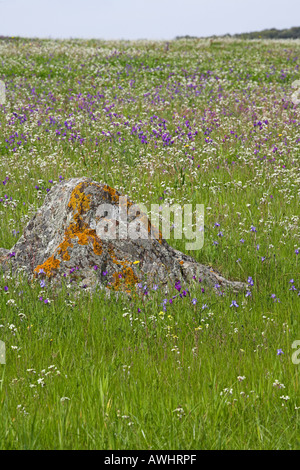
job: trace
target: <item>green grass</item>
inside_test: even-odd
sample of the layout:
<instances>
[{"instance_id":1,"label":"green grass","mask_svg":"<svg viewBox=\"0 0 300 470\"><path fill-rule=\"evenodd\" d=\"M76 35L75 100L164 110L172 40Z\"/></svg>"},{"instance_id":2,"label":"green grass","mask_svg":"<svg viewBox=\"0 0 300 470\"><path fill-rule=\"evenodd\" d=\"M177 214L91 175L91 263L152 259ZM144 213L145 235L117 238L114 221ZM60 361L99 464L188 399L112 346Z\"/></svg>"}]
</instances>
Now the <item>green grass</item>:
<instances>
[{"instance_id":1,"label":"green grass","mask_svg":"<svg viewBox=\"0 0 300 470\"><path fill-rule=\"evenodd\" d=\"M299 449L299 365L292 362L292 343L299 339L300 285L299 257L294 250L300 248L299 207L299 110L291 102L291 84L299 75L300 42L285 42L229 40L214 42L194 40L163 42L50 41L16 39L0 41L0 79L6 81L8 105L0 107L0 179L9 178L0 191L0 246L11 249L36 209L42 205L46 192L60 177L87 176L108 184L149 207L151 203L205 204L205 242L202 250L188 253L200 262L211 265L226 277L246 282L252 277L251 295L227 293L221 296L196 280L188 288L188 295L169 302L170 296L178 294L173 285L163 312L164 291L150 288L148 296L105 296L101 290L92 295L67 280L62 291L52 290L49 282L43 290L37 281L32 283L21 277L0 277L0 339L6 343L6 365L0 364L0 449ZM164 132L178 137L172 145L164 146L161 138L150 138L151 132L163 126L162 119L166 120ZM186 240L171 238L168 243L185 253ZM131 131L136 125L148 134L148 144L143 144L138 134ZM15 143L6 142L17 132ZM260 128L253 123L269 121ZM194 135L190 139L187 119ZM76 132L84 141L71 137ZM72 121L72 130L63 123Z\"/></svg>"}]
</instances>

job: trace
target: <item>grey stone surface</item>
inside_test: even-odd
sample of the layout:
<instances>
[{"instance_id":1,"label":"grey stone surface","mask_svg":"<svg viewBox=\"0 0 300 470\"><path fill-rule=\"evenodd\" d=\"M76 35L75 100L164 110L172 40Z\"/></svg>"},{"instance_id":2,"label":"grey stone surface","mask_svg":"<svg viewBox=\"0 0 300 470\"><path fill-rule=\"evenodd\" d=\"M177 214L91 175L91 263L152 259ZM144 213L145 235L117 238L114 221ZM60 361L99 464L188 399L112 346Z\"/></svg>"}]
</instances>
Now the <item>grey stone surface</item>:
<instances>
[{"instance_id":1,"label":"grey stone surface","mask_svg":"<svg viewBox=\"0 0 300 470\"><path fill-rule=\"evenodd\" d=\"M198 263L192 258L172 248L161 236L133 239L109 239L100 237L97 225L104 220L108 223L118 218L120 198L121 194L108 186L84 177L66 180L54 185L46 197L43 206L37 211L24 230L23 234L11 250L0 249L0 263L4 271L12 269L13 273L21 268L31 277L46 278L55 284L59 284L64 276L78 281L80 285L93 288L98 285L121 291L131 292L138 282L145 281L160 284L173 283L177 280L190 282L194 276L213 286L218 283L221 288L230 288L236 291L246 288L244 283L227 280L211 267ZM154 230L146 216L141 214L143 230L149 233ZM109 204L114 209L112 213L99 214L99 207L103 204ZM132 221L137 219L128 217L127 229ZM129 200L126 208L134 205Z\"/></svg>"}]
</instances>

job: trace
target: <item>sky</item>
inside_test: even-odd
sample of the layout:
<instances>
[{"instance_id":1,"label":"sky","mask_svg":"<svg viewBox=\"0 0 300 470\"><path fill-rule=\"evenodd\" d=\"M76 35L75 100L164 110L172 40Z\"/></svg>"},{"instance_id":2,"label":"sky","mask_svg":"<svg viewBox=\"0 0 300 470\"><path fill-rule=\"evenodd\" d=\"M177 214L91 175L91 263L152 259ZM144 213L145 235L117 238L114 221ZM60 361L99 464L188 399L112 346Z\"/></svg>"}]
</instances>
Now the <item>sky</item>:
<instances>
[{"instance_id":1,"label":"sky","mask_svg":"<svg viewBox=\"0 0 300 470\"><path fill-rule=\"evenodd\" d=\"M207 36L240 33L260 30L273 27L279 29L300 26L300 0L119 0L0 0L0 36L13 36L51 38L71 38L122 39L134 40L138 39L169 40L173 39L177 36Z\"/></svg>"}]
</instances>

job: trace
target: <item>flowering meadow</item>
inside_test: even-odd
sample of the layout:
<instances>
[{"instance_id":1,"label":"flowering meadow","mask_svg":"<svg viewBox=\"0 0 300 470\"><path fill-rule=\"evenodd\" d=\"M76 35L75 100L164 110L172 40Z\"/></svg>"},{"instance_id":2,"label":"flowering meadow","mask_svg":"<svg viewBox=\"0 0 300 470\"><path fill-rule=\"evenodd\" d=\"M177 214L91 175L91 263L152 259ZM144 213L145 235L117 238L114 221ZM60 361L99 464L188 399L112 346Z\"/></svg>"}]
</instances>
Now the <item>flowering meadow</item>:
<instances>
[{"instance_id":1,"label":"flowering meadow","mask_svg":"<svg viewBox=\"0 0 300 470\"><path fill-rule=\"evenodd\" d=\"M6 364L0 364L0 449L299 449L299 383L300 341L299 323L300 303L300 106L292 101L292 83L300 77L300 41L238 40L234 39L115 42L76 40L59 41L2 37L0 41L0 78L6 85L6 103L0 106L0 247L11 249L53 185L63 179L85 176L106 183L139 204L205 204L205 232L203 249L186 253L221 272L227 278L245 282L249 288L237 295L218 286L208 288L203 279L195 278L191 284L175 283L166 294L162 286L140 282L134 295L92 293L76 284L74 269L67 273L61 290L55 290L47 280L30 282L21 272L16 277L0 272L0 338L6 345ZM184 252L186 240L171 236L170 245Z\"/></svg>"}]
</instances>

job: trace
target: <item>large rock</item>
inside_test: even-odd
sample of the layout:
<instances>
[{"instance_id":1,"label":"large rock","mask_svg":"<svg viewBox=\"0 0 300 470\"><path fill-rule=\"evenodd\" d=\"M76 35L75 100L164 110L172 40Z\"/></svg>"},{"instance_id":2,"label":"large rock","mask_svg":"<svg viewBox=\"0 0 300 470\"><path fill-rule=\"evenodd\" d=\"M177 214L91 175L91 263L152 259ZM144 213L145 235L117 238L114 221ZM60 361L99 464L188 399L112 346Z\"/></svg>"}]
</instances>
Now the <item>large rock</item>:
<instances>
[{"instance_id":1,"label":"large rock","mask_svg":"<svg viewBox=\"0 0 300 470\"><path fill-rule=\"evenodd\" d=\"M63 277L72 280L78 280L80 285L86 287L105 286L112 289L130 291L135 288L136 284L145 280L149 283L166 284L170 281L174 284L177 280L189 281L195 276L213 286L217 284L222 288L230 288L237 291L245 287L244 283L227 280L210 267L198 263L192 258L170 247L160 234L151 224L147 217L139 214L145 229L149 233L155 233L156 237L139 238L109 239L108 234L114 230L110 224L114 223L119 226L119 208L125 211L134 204L128 201L125 207L119 204L124 200L117 191L104 184L97 183L87 178L73 178L54 185L46 197L43 206L38 210L25 229L22 236L11 250L0 249L0 264L5 271L10 269L14 272L21 268L31 277L48 278L52 282L60 284ZM99 222L108 224L108 232L103 232L103 237L99 236ZM114 210L101 213L98 208L106 204ZM135 217L131 216L123 227L127 229Z\"/></svg>"}]
</instances>

